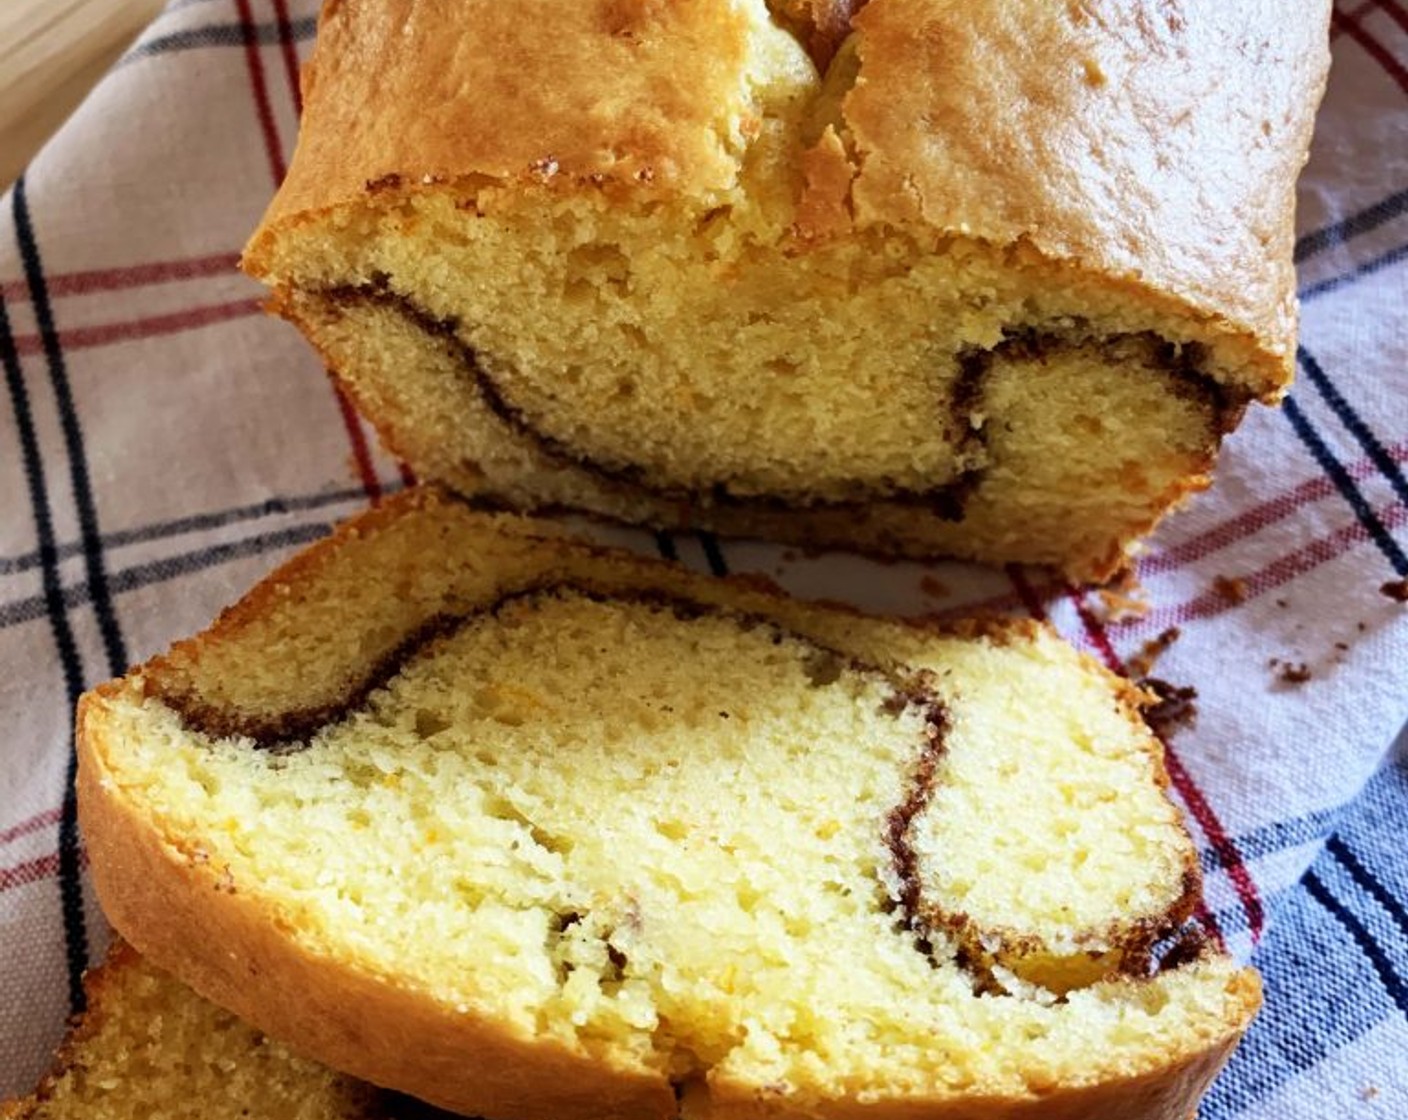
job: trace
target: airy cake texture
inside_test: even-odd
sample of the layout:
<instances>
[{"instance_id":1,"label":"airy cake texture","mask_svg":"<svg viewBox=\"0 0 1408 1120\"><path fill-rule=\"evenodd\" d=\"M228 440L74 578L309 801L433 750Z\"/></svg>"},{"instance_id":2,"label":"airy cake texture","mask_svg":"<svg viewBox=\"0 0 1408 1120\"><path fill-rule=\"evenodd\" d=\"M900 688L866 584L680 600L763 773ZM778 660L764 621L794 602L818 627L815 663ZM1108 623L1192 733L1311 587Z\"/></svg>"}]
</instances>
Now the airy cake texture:
<instances>
[{"instance_id":1,"label":"airy cake texture","mask_svg":"<svg viewBox=\"0 0 1408 1120\"><path fill-rule=\"evenodd\" d=\"M200 637L88 696L80 710L80 809L96 887L111 921L145 956L311 1058L457 1111L516 1120L708 1116L1185 1118L1245 1027L1260 998L1257 977L1199 943L1186 924L1201 892L1195 851L1167 794L1160 746L1137 715L1144 697L1033 624L998 622L939 629L791 601L753 582L707 580L674 566L596 549L506 515L486 516L436 492L410 493L357 520L271 577Z\"/></svg>"},{"instance_id":2,"label":"airy cake texture","mask_svg":"<svg viewBox=\"0 0 1408 1120\"><path fill-rule=\"evenodd\" d=\"M291 172L246 251L245 267L274 288L273 307L301 327L392 447L422 475L519 508L571 507L657 527L690 526L885 553L1053 563L1079 579L1108 577L1165 512L1206 483L1218 444L1252 400L1276 401L1290 378L1296 320L1291 254L1294 187L1326 71L1328 0L1303 5L1292 20L1276 4L873 0L869 3L739 0L503 4L478 0L348 0L326 4L305 85L306 110Z\"/></svg>"},{"instance_id":3,"label":"airy cake texture","mask_svg":"<svg viewBox=\"0 0 1408 1120\"><path fill-rule=\"evenodd\" d=\"M0 1103L0 1118L7 1120L428 1120L428 1112L402 1107L394 1098L298 1057L140 958L130 947L117 942L103 965L84 977L89 1007L67 1036L53 1069L30 1097Z\"/></svg>"}]
</instances>

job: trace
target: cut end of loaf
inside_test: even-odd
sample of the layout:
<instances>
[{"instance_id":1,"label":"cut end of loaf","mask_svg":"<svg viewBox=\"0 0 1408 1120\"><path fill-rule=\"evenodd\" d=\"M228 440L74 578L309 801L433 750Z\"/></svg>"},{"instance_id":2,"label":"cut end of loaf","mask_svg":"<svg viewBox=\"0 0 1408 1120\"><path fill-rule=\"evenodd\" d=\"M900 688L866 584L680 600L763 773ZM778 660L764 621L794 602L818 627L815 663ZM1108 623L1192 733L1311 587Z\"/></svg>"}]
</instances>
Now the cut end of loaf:
<instances>
[{"instance_id":1,"label":"cut end of loaf","mask_svg":"<svg viewBox=\"0 0 1408 1120\"><path fill-rule=\"evenodd\" d=\"M720 1112L765 1097L784 1113L880 1102L920 1110L976 1095L1016 1099L1053 1091L1102 1093L1148 1077L1176 1079L1191 1103L1256 1007L1255 979L1214 954L1160 963L1198 898L1195 853L1167 796L1158 747L1113 681L1042 631L935 632L781 600L765 592L535 535L523 522L472 514L450 501L411 495L380 511L261 587L213 631L88 701L83 720L83 801L97 884L116 924L142 949L278 1035L305 1014L294 1040L325 1060L457 1109L545 1116L553 1107L590 1115L613 1095L620 1115L657 1115L676 1089L697 1083ZM367 1039L347 992L373 993L379 1011L421 1024L407 1047ZM449 1053L498 1053L502 1062L448 1076ZM534 1068L576 1078L545 1104ZM312 1011L282 1008L273 991L295 981ZM180 936L164 915L174 909L200 921L202 937Z\"/></svg>"},{"instance_id":2,"label":"cut end of loaf","mask_svg":"<svg viewBox=\"0 0 1408 1120\"><path fill-rule=\"evenodd\" d=\"M1056 564L1080 578L1106 578L1168 509L1205 484L1221 437L1245 405L1244 391L1220 386L1202 344L1160 337L1135 318L1032 309L1046 282L1016 279L998 253L955 242L934 253L900 237L847 242L795 256L741 243L724 223L722 251L705 247L713 235L681 235L678 214L637 223L587 199L552 200L544 211L514 205L507 214L467 217L449 194L410 199L403 217L414 236L384 238L385 214L334 235L311 229L303 242L339 260L319 277L279 289L274 305L309 335L345 387L419 473L524 509L568 507L667 529L686 522L724 532L901 554ZM971 287L1004 293L975 307Z\"/></svg>"}]
</instances>

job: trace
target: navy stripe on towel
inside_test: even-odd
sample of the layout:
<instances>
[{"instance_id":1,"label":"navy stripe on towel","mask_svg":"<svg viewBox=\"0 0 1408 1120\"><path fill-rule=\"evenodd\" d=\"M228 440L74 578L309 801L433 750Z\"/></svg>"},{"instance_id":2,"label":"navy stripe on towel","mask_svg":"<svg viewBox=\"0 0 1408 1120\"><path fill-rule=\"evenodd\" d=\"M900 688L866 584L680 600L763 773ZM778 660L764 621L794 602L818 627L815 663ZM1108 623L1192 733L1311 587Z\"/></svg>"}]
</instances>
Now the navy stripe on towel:
<instances>
[{"instance_id":1,"label":"navy stripe on towel","mask_svg":"<svg viewBox=\"0 0 1408 1120\"><path fill-rule=\"evenodd\" d=\"M1299 296L1302 301L1308 301L1343 287L1364 277L1391 266L1408 257L1408 244L1404 244L1368 261L1346 273L1319 282L1300 291Z\"/></svg>"},{"instance_id":2,"label":"navy stripe on towel","mask_svg":"<svg viewBox=\"0 0 1408 1120\"><path fill-rule=\"evenodd\" d=\"M40 447L7 308L0 293L0 359L15 420L40 557L42 596L58 654L70 708L76 704L83 687L83 671L80 656L64 603L51 514ZM60 902L66 949L69 1004L72 1013L80 1013L87 1006L81 979L87 964L87 934L82 902L76 804L74 783L76 756L71 746L66 771L58 840Z\"/></svg>"},{"instance_id":3,"label":"navy stripe on towel","mask_svg":"<svg viewBox=\"0 0 1408 1120\"><path fill-rule=\"evenodd\" d=\"M1408 1019L1408 986L1397 974L1383 949L1373 936L1353 914L1334 897L1312 869L1306 874L1303 883L1311 897L1335 918L1350 935L1360 951L1373 967L1384 989L1403 1015Z\"/></svg>"},{"instance_id":4,"label":"navy stripe on towel","mask_svg":"<svg viewBox=\"0 0 1408 1120\"><path fill-rule=\"evenodd\" d=\"M1365 451L1370 459L1388 481L1401 502L1408 508L1408 478L1378 438L1339 390L1319 363L1303 345L1297 348L1297 358L1308 379L1343 424Z\"/></svg>"},{"instance_id":5,"label":"navy stripe on towel","mask_svg":"<svg viewBox=\"0 0 1408 1120\"><path fill-rule=\"evenodd\" d=\"M697 536L711 573L716 576L724 576L729 574L729 567L716 536L709 532L699 532Z\"/></svg>"},{"instance_id":6,"label":"navy stripe on towel","mask_svg":"<svg viewBox=\"0 0 1408 1120\"><path fill-rule=\"evenodd\" d=\"M1342 866L1357 886L1377 902L1396 924L1408 940L1408 909L1390 893L1372 872L1359 860L1339 836L1332 836L1327 843L1327 850Z\"/></svg>"},{"instance_id":7,"label":"navy stripe on towel","mask_svg":"<svg viewBox=\"0 0 1408 1120\"><path fill-rule=\"evenodd\" d=\"M1299 263L1325 250L1345 243L1358 235L1371 231L1401 215L1408 212L1408 189L1396 193L1340 221L1307 234L1297 240L1294 251L1294 260Z\"/></svg>"},{"instance_id":8,"label":"navy stripe on towel","mask_svg":"<svg viewBox=\"0 0 1408 1120\"><path fill-rule=\"evenodd\" d=\"M277 45L281 39L281 28L279 20L251 25L249 29L240 23L221 23L161 35L138 44L124 55L117 65L126 65L144 58L202 48L223 47L244 47L251 36L258 45ZM305 41L313 38L316 31L316 16L311 16L288 21L288 32L295 41Z\"/></svg>"},{"instance_id":9,"label":"navy stripe on towel","mask_svg":"<svg viewBox=\"0 0 1408 1120\"><path fill-rule=\"evenodd\" d=\"M654 534L657 550L663 559L674 562L678 560L678 551L673 537L670 533L663 531L658 531Z\"/></svg>"},{"instance_id":10,"label":"navy stripe on towel","mask_svg":"<svg viewBox=\"0 0 1408 1120\"><path fill-rule=\"evenodd\" d=\"M86 571L93 604L108 661L108 674L115 676L125 672L130 662L108 589L104 555L82 431L53 314L28 206L24 176L15 183L12 200L16 237L57 405L69 462L73 501L78 517Z\"/></svg>"},{"instance_id":11,"label":"navy stripe on towel","mask_svg":"<svg viewBox=\"0 0 1408 1120\"><path fill-rule=\"evenodd\" d=\"M1305 416L1294 397L1290 396L1282 403L1282 411L1296 433L1348 503L1362 525L1399 576L1408 576L1408 557L1370 506L1344 467L1335 457Z\"/></svg>"}]
</instances>

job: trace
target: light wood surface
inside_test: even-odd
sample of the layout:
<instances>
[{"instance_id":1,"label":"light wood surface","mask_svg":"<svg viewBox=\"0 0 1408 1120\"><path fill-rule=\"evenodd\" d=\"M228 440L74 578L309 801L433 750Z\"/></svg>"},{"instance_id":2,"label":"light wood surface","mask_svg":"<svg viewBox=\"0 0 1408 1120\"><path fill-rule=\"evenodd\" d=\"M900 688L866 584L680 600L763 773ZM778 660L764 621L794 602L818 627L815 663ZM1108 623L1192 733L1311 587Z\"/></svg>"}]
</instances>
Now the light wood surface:
<instances>
[{"instance_id":1,"label":"light wood surface","mask_svg":"<svg viewBox=\"0 0 1408 1120\"><path fill-rule=\"evenodd\" d=\"M0 0L0 191L9 185L44 142L58 129L104 72L162 7L162 0Z\"/></svg>"}]
</instances>

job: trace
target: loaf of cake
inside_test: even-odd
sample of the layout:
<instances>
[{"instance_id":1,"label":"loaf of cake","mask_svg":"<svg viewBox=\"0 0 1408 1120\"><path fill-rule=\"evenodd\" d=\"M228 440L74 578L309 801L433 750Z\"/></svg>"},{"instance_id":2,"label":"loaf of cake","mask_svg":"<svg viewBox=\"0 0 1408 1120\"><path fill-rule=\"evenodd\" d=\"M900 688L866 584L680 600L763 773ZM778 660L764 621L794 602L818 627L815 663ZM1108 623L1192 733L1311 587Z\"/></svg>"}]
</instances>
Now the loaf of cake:
<instances>
[{"instance_id":1,"label":"loaf of cake","mask_svg":"<svg viewBox=\"0 0 1408 1120\"><path fill-rule=\"evenodd\" d=\"M1259 1006L1258 978L1203 943L1188 920L1201 896L1197 856L1167 791L1161 748L1139 716L1145 697L1031 622L990 621L948 626L884 620L786 598L758 580L711 580L674 565L583 544L513 515L478 513L444 492L410 491L363 515L271 576L200 636L86 696L79 713L79 805L95 888L112 923L144 956L304 1056L455 1111L505 1120L664 1120L671 1117L1038 1118L1185 1120Z\"/></svg>"},{"instance_id":2,"label":"loaf of cake","mask_svg":"<svg viewBox=\"0 0 1408 1120\"><path fill-rule=\"evenodd\" d=\"M428 1113L406 1109L393 1097L295 1055L140 958L130 947L118 942L104 964L84 977L89 1006L66 1036L53 1068L30 1097L0 1102L2 1120L422 1120Z\"/></svg>"},{"instance_id":3,"label":"loaf of cake","mask_svg":"<svg viewBox=\"0 0 1408 1120\"><path fill-rule=\"evenodd\" d=\"M273 288L271 307L300 327L394 451L422 476L518 510L569 508L655 528L690 527L882 554L1048 563L1080 579L1109 577L1163 514L1206 485L1218 446L1251 401L1276 402L1290 379L1296 330L1292 244L1294 190L1326 72L1329 0L1296 5L1218 0L701 0L676 4L633 0L329 0L304 80L305 110L292 168L244 254L245 269Z\"/></svg>"}]
</instances>

